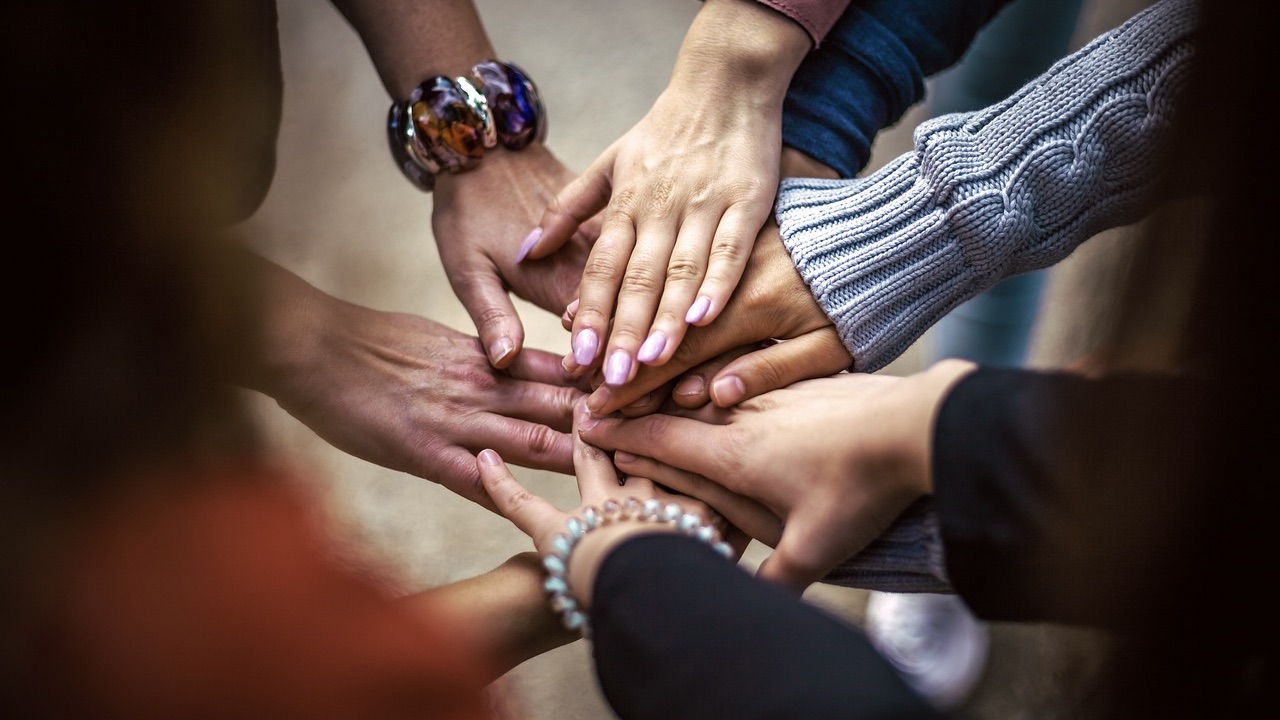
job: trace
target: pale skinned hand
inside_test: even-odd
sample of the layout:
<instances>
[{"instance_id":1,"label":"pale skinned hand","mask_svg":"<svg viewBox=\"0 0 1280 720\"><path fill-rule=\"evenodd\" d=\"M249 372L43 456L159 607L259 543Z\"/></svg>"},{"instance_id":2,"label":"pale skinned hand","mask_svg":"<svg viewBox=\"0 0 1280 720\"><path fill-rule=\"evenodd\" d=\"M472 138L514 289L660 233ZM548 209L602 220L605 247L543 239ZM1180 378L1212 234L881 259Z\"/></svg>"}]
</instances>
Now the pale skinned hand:
<instances>
[{"instance_id":1,"label":"pale skinned hand","mask_svg":"<svg viewBox=\"0 0 1280 720\"><path fill-rule=\"evenodd\" d=\"M753 0L711 0L703 5L682 46L670 83L647 114L558 196L524 246L528 257L547 257L556 252L582 222L604 211L600 234L585 267L571 333L571 347L579 365L602 364L604 381L616 387L634 378L640 364L660 365L671 359L690 324L705 325L720 315L741 277L757 234L770 215L778 181L782 103L788 81L812 42L797 23Z\"/></svg>"},{"instance_id":2,"label":"pale skinned hand","mask_svg":"<svg viewBox=\"0 0 1280 720\"><path fill-rule=\"evenodd\" d=\"M544 259L517 263L517 238L536 222L555 194L574 177L544 146L536 143L518 151L496 151L488 154L475 170L436 177L432 223L440 257L453 290L470 315L490 363L499 369L510 366L524 344L524 329L510 297L509 291L541 308L558 315L576 294L590 246L598 231L598 221L583 223L567 240L560 252Z\"/></svg>"},{"instance_id":3,"label":"pale skinned hand","mask_svg":"<svg viewBox=\"0 0 1280 720\"><path fill-rule=\"evenodd\" d=\"M281 407L337 448L378 465L429 479L490 509L495 509L481 484L472 453L484 447L495 447L521 466L572 473L572 445L569 434L574 404L584 398L584 391L567 378L555 354L528 349L501 371L490 366L478 339L416 315L373 310L330 297L281 267L262 261L270 297L264 340L264 363L243 384L273 397Z\"/></svg>"},{"instance_id":4,"label":"pale skinned hand","mask_svg":"<svg viewBox=\"0 0 1280 720\"><path fill-rule=\"evenodd\" d=\"M665 399L665 388L687 371L701 368L729 352L732 360L722 367L714 364L717 373L685 377L674 389L679 403L695 407L709 396L718 406L727 407L749 397L805 379L823 377L850 367L851 359L830 320L816 303L781 241L776 224L769 222L761 231L740 284L716 322L704 327L693 327L666 364L642 367L631 381L619 387L598 383L587 402L594 414L608 414L633 404L659 407ZM592 369L578 364L572 353L564 358L565 369L574 375L584 375Z\"/></svg>"},{"instance_id":5,"label":"pale skinned hand","mask_svg":"<svg viewBox=\"0 0 1280 720\"><path fill-rule=\"evenodd\" d=\"M579 424L579 433L590 444L614 452L620 470L647 473L666 487L701 498L719 510L731 524L763 534L762 541L774 546L767 513L724 498L743 496L756 502L783 523L774 550L761 565L759 575L801 590L874 541L915 499L932 492L930 457L935 414L952 385L975 368L972 363L949 359L911 377L849 373L803 382L753 398L727 410L710 406L678 416L660 413L632 419L592 418Z\"/></svg>"},{"instance_id":6,"label":"pale skinned hand","mask_svg":"<svg viewBox=\"0 0 1280 720\"><path fill-rule=\"evenodd\" d=\"M484 486L500 513L531 538L538 552L545 554L552 550L551 541L555 535L564 531L566 521L589 507L599 509L608 499L622 504L630 496L642 501L654 496L664 503L675 502L687 512L696 513L719 528L740 558L749 539L739 530L728 525L722 516L697 499L672 493L641 476L628 476L625 485L620 484L618 473L608 454L588 444L575 431L573 445L574 463L580 497L579 506L566 512L520 485L506 467L500 454L491 449L484 450L474 459ZM618 541L637 533L675 531L665 524L637 521L621 521L589 532L572 552L569 577L575 596L589 605L592 582L583 573L593 576L600 560ZM577 424L591 417L584 405L579 404L575 417Z\"/></svg>"}]
</instances>

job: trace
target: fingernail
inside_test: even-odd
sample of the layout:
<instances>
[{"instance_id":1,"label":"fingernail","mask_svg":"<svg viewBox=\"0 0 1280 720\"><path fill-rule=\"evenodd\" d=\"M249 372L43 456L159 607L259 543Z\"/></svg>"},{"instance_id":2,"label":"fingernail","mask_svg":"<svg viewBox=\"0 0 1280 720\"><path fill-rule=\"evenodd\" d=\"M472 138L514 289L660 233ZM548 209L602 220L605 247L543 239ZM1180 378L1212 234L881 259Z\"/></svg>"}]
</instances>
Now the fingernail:
<instances>
[{"instance_id":1,"label":"fingernail","mask_svg":"<svg viewBox=\"0 0 1280 720\"><path fill-rule=\"evenodd\" d=\"M705 392L706 384L705 377L699 374L694 374L686 377L678 383L673 392L678 395L695 396L700 396Z\"/></svg>"},{"instance_id":2,"label":"fingernail","mask_svg":"<svg viewBox=\"0 0 1280 720\"><path fill-rule=\"evenodd\" d=\"M638 352L637 357L639 361L647 363L652 362L660 356L665 348L666 342L666 336L660 331L655 331L644 342Z\"/></svg>"},{"instance_id":3,"label":"fingernail","mask_svg":"<svg viewBox=\"0 0 1280 720\"><path fill-rule=\"evenodd\" d=\"M484 449L479 453L478 457L481 463L488 465L496 466L502 464L502 459L496 452L490 449Z\"/></svg>"},{"instance_id":4,"label":"fingernail","mask_svg":"<svg viewBox=\"0 0 1280 720\"><path fill-rule=\"evenodd\" d=\"M489 346L489 355L491 364L496 365L511 354L514 350L514 345L510 339L506 337L501 337Z\"/></svg>"},{"instance_id":5,"label":"fingernail","mask_svg":"<svg viewBox=\"0 0 1280 720\"><path fill-rule=\"evenodd\" d=\"M586 366L591 364L595 357L598 349L598 336L592 328L584 328L574 338L572 344L573 355L576 362L581 366Z\"/></svg>"},{"instance_id":6,"label":"fingernail","mask_svg":"<svg viewBox=\"0 0 1280 720\"><path fill-rule=\"evenodd\" d=\"M606 386L601 386L587 398L586 403L591 412L597 414L611 401L611 393Z\"/></svg>"},{"instance_id":7,"label":"fingernail","mask_svg":"<svg viewBox=\"0 0 1280 720\"><path fill-rule=\"evenodd\" d=\"M589 431L597 426L601 420L600 416L590 413L585 413L578 422L579 431Z\"/></svg>"},{"instance_id":8,"label":"fingernail","mask_svg":"<svg viewBox=\"0 0 1280 720\"><path fill-rule=\"evenodd\" d=\"M579 307L580 299L575 299L567 305L564 315L570 318L575 316Z\"/></svg>"},{"instance_id":9,"label":"fingernail","mask_svg":"<svg viewBox=\"0 0 1280 720\"><path fill-rule=\"evenodd\" d=\"M608 359L605 369L605 382L610 385L617 386L624 384L630 375L632 360L630 355L627 351L618 349Z\"/></svg>"},{"instance_id":10,"label":"fingernail","mask_svg":"<svg viewBox=\"0 0 1280 720\"><path fill-rule=\"evenodd\" d=\"M735 404L745 396L746 390L743 382L738 376L729 376L716 380L712 386L712 394L717 405L723 407Z\"/></svg>"},{"instance_id":11,"label":"fingernail","mask_svg":"<svg viewBox=\"0 0 1280 720\"><path fill-rule=\"evenodd\" d=\"M709 310L711 301L705 296L700 296L690 308L686 314L685 319L686 323L696 323L700 321L705 317Z\"/></svg>"},{"instance_id":12,"label":"fingernail","mask_svg":"<svg viewBox=\"0 0 1280 720\"><path fill-rule=\"evenodd\" d=\"M539 227L533 229L522 242L516 257L516 262L519 263L523 261L542 236L542 229Z\"/></svg>"}]
</instances>

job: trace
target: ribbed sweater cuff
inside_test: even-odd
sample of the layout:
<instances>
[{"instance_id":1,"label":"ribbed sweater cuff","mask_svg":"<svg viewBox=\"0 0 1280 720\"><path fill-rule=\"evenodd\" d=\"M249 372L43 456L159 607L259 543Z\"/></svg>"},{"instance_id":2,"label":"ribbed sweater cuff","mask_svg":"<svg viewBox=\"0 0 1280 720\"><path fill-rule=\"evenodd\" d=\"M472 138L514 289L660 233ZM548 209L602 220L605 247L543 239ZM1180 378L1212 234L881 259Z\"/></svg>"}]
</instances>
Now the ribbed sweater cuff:
<instances>
[{"instance_id":1,"label":"ribbed sweater cuff","mask_svg":"<svg viewBox=\"0 0 1280 720\"><path fill-rule=\"evenodd\" d=\"M1195 4L1186 0L1163 0L1061 62L1002 103L974 113L949 115L922 123L915 132L915 148L866 178L847 180L786 179L781 186L775 210L782 238L815 298L835 324L854 361L854 370L871 372L885 367L954 307L1009 276L1055 264L1093 234L1139 219L1149 207L1159 177L1156 160L1171 128L1174 105L1189 72Z\"/></svg>"}]
</instances>

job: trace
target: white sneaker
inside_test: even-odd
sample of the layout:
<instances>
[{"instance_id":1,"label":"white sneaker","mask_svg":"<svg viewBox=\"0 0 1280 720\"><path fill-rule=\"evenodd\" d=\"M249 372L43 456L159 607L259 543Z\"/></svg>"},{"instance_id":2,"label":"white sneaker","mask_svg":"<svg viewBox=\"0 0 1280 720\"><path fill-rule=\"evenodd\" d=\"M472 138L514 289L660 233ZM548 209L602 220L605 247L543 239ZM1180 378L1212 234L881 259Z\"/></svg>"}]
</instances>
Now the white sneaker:
<instances>
[{"instance_id":1,"label":"white sneaker","mask_svg":"<svg viewBox=\"0 0 1280 720\"><path fill-rule=\"evenodd\" d=\"M989 644L989 628L974 616L958 596L940 594L871 592L866 606L865 629L874 645L899 671L910 685L942 710L953 709L965 701L976 686L986 663Z\"/></svg>"}]
</instances>

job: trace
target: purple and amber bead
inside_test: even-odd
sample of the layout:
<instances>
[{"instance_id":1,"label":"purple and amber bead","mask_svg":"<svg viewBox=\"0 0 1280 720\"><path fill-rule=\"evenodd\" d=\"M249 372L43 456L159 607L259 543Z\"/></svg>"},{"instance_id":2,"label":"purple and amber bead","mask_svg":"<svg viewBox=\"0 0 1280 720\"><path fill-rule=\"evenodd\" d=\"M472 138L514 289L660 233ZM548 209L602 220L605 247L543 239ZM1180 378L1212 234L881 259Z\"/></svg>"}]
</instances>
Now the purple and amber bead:
<instances>
[{"instance_id":1,"label":"purple and amber bead","mask_svg":"<svg viewBox=\"0 0 1280 720\"><path fill-rule=\"evenodd\" d=\"M433 159L437 165L455 172L474 167L485 154L484 133L483 127L488 120L477 111L463 91L449 78L438 76L425 82L413 91L408 102L408 109L414 132L413 141L418 152Z\"/></svg>"},{"instance_id":2,"label":"purple and amber bead","mask_svg":"<svg viewBox=\"0 0 1280 720\"><path fill-rule=\"evenodd\" d=\"M487 60L473 66L472 74L478 81L477 88L485 97L492 112L497 130L498 141L508 150L519 150L534 141L543 141L546 135L546 113L537 88L525 73L512 63Z\"/></svg>"},{"instance_id":3,"label":"purple and amber bead","mask_svg":"<svg viewBox=\"0 0 1280 720\"><path fill-rule=\"evenodd\" d=\"M413 125L409 120L408 112L405 106L399 103L393 103L390 108L387 125L388 139L391 154L396 164L413 185L425 192L431 192L434 187L434 175L440 168L418 154L413 139Z\"/></svg>"}]
</instances>

